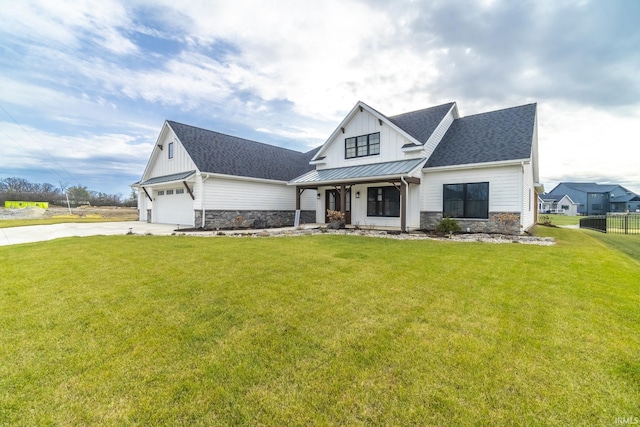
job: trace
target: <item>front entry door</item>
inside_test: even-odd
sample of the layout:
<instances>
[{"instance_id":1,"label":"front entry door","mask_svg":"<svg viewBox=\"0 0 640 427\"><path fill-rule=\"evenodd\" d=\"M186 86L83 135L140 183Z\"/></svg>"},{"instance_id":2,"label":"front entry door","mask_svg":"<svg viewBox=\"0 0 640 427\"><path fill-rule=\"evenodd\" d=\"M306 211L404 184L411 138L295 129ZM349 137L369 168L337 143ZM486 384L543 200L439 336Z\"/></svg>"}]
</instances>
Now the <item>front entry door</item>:
<instances>
[{"instance_id":1,"label":"front entry door","mask_svg":"<svg viewBox=\"0 0 640 427\"><path fill-rule=\"evenodd\" d=\"M325 197L326 197L325 204L326 208L325 213L325 222L329 222L328 219L326 210L334 210L339 211L341 210L340 201L340 192L337 190L326 190ZM350 189L346 189L345 206L345 224L351 224L351 193Z\"/></svg>"}]
</instances>

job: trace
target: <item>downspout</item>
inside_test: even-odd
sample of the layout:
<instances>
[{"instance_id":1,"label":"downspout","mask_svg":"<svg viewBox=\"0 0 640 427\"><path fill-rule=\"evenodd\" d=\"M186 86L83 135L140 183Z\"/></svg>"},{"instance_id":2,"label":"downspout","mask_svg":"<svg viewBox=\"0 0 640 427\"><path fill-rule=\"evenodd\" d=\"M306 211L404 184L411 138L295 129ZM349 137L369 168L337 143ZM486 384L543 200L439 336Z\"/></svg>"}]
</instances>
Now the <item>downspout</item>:
<instances>
[{"instance_id":1,"label":"downspout","mask_svg":"<svg viewBox=\"0 0 640 427\"><path fill-rule=\"evenodd\" d=\"M407 232L407 225L408 217L407 213L408 207L408 199L409 191L408 182L405 181L404 176L400 176L400 179L403 184L405 184L405 199L406 199L403 204L404 204L405 212L403 212L403 214L405 218L405 229L400 231L405 232Z\"/></svg>"},{"instance_id":2,"label":"downspout","mask_svg":"<svg viewBox=\"0 0 640 427\"><path fill-rule=\"evenodd\" d=\"M204 195L204 189L206 180L211 176L209 175L204 175L204 177L202 180L201 195L202 211L202 215L201 228L205 228L206 207Z\"/></svg>"},{"instance_id":3,"label":"downspout","mask_svg":"<svg viewBox=\"0 0 640 427\"><path fill-rule=\"evenodd\" d=\"M521 192L521 196L520 200L521 204L520 221L520 225L519 229L521 233L524 231L524 223L525 203L524 199L525 193L524 195L525 187L524 188L525 180L525 162L521 160L521 186L520 184ZM537 218L534 218L534 225L537 220Z\"/></svg>"}]
</instances>

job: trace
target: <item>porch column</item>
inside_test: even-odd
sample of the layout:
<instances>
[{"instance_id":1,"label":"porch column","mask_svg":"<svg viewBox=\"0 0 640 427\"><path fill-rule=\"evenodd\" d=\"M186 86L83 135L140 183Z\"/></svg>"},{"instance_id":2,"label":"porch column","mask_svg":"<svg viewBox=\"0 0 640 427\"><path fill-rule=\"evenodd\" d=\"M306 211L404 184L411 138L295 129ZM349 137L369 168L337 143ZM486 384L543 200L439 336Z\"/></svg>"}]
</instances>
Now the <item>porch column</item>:
<instances>
[{"instance_id":1,"label":"porch column","mask_svg":"<svg viewBox=\"0 0 640 427\"><path fill-rule=\"evenodd\" d=\"M406 232L407 208L407 194L406 187L408 186L401 182L400 183L400 189L401 211L401 232Z\"/></svg>"},{"instance_id":2,"label":"porch column","mask_svg":"<svg viewBox=\"0 0 640 427\"><path fill-rule=\"evenodd\" d=\"M340 212L345 215L345 221L346 219L346 187L343 183L340 188Z\"/></svg>"}]
</instances>

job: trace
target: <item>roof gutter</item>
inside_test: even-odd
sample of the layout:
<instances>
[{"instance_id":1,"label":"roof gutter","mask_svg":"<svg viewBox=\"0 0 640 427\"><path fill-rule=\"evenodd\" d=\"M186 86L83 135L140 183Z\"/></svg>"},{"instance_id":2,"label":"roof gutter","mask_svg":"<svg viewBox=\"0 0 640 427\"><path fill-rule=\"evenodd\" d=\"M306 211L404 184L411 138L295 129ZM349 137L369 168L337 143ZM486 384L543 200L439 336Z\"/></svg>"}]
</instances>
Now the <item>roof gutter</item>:
<instances>
[{"instance_id":1,"label":"roof gutter","mask_svg":"<svg viewBox=\"0 0 640 427\"><path fill-rule=\"evenodd\" d=\"M462 169L475 169L493 167L519 166L530 163L532 161L528 159L519 159L503 161L489 162L469 164L451 165L447 166L427 167L423 167L422 170L424 173L446 171Z\"/></svg>"},{"instance_id":2,"label":"roof gutter","mask_svg":"<svg viewBox=\"0 0 640 427\"><path fill-rule=\"evenodd\" d=\"M336 185L345 183L354 184L363 183L386 182L394 180L403 180L403 175L387 175L385 176L378 176L364 177L352 178L338 179L327 181L318 181L296 182L289 182L288 185L294 186L315 188L315 187Z\"/></svg>"}]
</instances>

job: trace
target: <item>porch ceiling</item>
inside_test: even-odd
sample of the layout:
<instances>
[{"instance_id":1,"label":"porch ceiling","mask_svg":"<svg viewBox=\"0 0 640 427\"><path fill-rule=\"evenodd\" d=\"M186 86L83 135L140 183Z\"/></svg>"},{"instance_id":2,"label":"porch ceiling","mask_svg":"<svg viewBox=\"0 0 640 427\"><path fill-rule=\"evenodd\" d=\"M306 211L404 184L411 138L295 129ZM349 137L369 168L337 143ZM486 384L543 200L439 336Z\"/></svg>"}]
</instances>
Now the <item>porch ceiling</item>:
<instances>
[{"instance_id":1,"label":"porch ceiling","mask_svg":"<svg viewBox=\"0 0 640 427\"><path fill-rule=\"evenodd\" d=\"M296 185L301 187L308 186L329 185L333 184L397 180L418 168L425 162L425 158L413 159L398 161L352 166L337 168L314 170L307 173L289 182L288 185Z\"/></svg>"}]
</instances>

